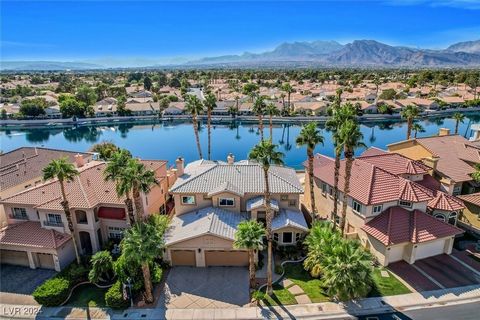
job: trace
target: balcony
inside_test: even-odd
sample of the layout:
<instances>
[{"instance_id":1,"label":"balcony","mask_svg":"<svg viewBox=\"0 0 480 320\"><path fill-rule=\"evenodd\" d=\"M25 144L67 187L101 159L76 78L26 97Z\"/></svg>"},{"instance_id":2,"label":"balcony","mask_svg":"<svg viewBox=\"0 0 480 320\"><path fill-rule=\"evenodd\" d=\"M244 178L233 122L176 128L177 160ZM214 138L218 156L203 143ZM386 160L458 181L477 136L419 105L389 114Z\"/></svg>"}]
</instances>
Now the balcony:
<instances>
[{"instance_id":1,"label":"balcony","mask_svg":"<svg viewBox=\"0 0 480 320\"><path fill-rule=\"evenodd\" d=\"M54 221L44 220L43 223L44 226L54 227L58 227L63 228L64 226L63 222Z\"/></svg>"},{"instance_id":2,"label":"balcony","mask_svg":"<svg viewBox=\"0 0 480 320\"><path fill-rule=\"evenodd\" d=\"M8 215L9 219L22 220L29 220L28 216L26 215L18 215L10 214Z\"/></svg>"}]
</instances>

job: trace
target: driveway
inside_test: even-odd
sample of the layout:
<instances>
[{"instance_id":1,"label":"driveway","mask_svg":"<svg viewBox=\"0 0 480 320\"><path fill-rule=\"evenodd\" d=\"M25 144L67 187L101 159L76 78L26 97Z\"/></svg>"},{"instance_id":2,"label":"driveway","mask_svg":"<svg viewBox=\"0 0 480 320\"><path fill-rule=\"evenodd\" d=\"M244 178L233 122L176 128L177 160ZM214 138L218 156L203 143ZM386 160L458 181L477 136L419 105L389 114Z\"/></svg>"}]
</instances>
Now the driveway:
<instances>
[{"instance_id":1,"label":"driveway","mask_svg":"<svg viewBox=\"0 0 480 320\"><path fill-rule=\"evenodd\" d=\"M463 263L448 255L444 254L416 261L412 266L404 261L396 262L388 266L390 270L399 276L418 291L425 291L457 287L480 284L480 270L472 271L476 269L470 264L460 259Z\"/></svg>"},{"instance_id":2,"label":"driveway","mask_svg":"<svg viewBox=\"0 0 480 320\"><path fill-rule=\"evenodd\" d=\"M162 308L235 308L249 304L249 285L248 272L247 268L237 267L209 267L205 268L185 267L175 267L170 270L165 283L164 289L158 300L157 307Z\"/></svg>"},{"instance_id":3,"label":"driveway","mask_svg":"<svg viewBox=\"0 0 480 320\"><path fill-rule=\"evenodd\" d=\"M38 286L51 277L56 274L57 271L45 269L32 269L25 267L1 264L0 267L0 292L5 293L13 293L18 294L31 295L37 286Z\"/></svg>"}]
</instances>

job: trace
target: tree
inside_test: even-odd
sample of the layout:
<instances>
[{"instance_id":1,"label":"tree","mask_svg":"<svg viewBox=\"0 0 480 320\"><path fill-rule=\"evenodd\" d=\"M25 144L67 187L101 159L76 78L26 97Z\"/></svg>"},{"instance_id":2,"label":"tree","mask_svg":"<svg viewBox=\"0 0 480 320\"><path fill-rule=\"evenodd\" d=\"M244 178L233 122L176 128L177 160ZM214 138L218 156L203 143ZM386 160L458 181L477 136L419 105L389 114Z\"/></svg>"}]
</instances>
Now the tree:
<instances>
[{"instance_id":1,"label":"tree","mask_svg":"<svg viewBox=\"0 0 480 320\"><path fill-rule=\"evenodd\" d=\"M192 123L196 140L197 148L199 155L199 159L203 159L203 158L200 141L199 136L199 125L197 120L197 116L203 112L203 106L202 102L198 99L198 97L191 95L186 95L186 103L185 108L186 112L192 115Z\"/></svg>"},{"instance_id":2,"label":"tree","mask_svg":"<svg viewBox=\"0 0 480 320\"><path fill-rule=\"evenodd\" d=\"M114 153L118 152L121 149L112 142L107 141L103 141L103 142L93 145L91 149L90 150L91 152L98 153L101 160L107 161L112 157Z\"/></svg>"},{"instance_id":3,"label":"tree","mask_svg":"<svg viewBox=\"0 0 480 320\"><path fill-rule=\"evenodd\" d=\"M411 139L411 134L413 122L418 116L420 112L419 111L418 107L414 105L407 105L401 112L401 116L407 120L407 140Z\"/></svg>"},{"instance_id":4,"label":"tree","mask_svg":"<svg viewBox=\"0 0 480 320\"><path fill-rule=\"evenodd\" d=\"M424 128L420 123L416 122L412 125L412 131L414 132L414 136L415 140L417 137L417 133L420 132L425 132L425 129Z\"/></svg>"},{"instance_id":5,"label":"tree","mask_svg":"<svg viewBox=\"0 0 480 320\"><path fill-rule=\"evenodd\" d=\"M265 109L265 113L269 116L269 126L270 140L273 141L273 116L277 116L281 113L280 112L275 104L271 102L272 103L267 104Z\"/></svg>"},{"instance_id":6,"label":"tree","mask_svg":"<svg viewBox=\"0 0 480 320\"><path fill-rule=\"evenodd\" d=\"M291 92L292 93L295 91L291 85L290 83L284 83L281 88L287 95L287 99L288 105L287 103L288 108L291 108L290 100L291 96Z\"/></svg>"},{"instance_id":7,"label":"tree","mask_svg":"<svg viewBox=\"0 0 480 320\"><path fill-rule=\"evenodd\" d=\"M387 100L391 100L395 99L396 95L396 91L395 90L390 88L391 89L387 89L383 90L379 97L381 99Z\"/></svg>"},{"instance_id":8,"label":"tree","mask_svg":"<svg viewBox=\"0 0 480 320\"><path fill-rule=\"evenodd\" d=\"M60 103L60 111L65 119L74 116L81 117L85 117L87 109L85 103L82 102L71 96L67 96L62 100L59 99Z\"/></svg>"},{"instance_id":9,"label":"tree","mask_svg":"<svg viewBox=\"0 0 480 320\"><path fill-rule=\"evenodd\" d=\"M243 90L242 90L245 95L249 96L251 101L253 102L254 98L256 95L259 89L259 87L257 84L250 82L248 83L247 83L243 86Z\"/></svg>"},{"instance_id":10,"label":"tree","mask_svg":"<svg viewBox=\"0 0 480 320\"><path fill-rule=\"evenodd\" d=\"M264 100L262 96L258 96L255 100L254 104L252 108L252 112L257 115L258 119L258 126L260 134L260 138L262 141L264 137L263 128L263 116L265 113L266 105Z\"/></svg>"},{"instance_id":11,"label":"tree","mask_svg":"<svg viewBox=\"0 0 480 320\"><path fill-rule=\"evenodd\" d=\"M113 260L111 255L109 251L99 251L93 255L90 260L91 266L90 273L89 271L88 277L90 282L96 283L100 281L106 282L112 280L114 275L113 270Z\"/></svg>"},{"instance_id":12,"label":"tree","mask_svg":"<svg viewBox=\"0 0 480 320\"><path fill-rule=\"evenodd\" d=\"M340 141L341 141L340 145L343 145L344 151L345 162L344 187L344 192L342 204L342 217L340 223L340 230L343 236L345 233L346 215L348 198L350 190L350 181L353 162L354 153L356 148L360 147L364 147L365 145L362 141L363 135L360 131L360 127L357 121L352 119L349 119L342 124L340 128L338 133Z\"/></svg>"},{"instance_id":13,"label":"tree","mask_svg":"<svg viewBox=\"0 0 480 320\"><path fill-rule=\"evenodd\" d=\"M263 170L264 174L264 179L265 189L264 193L266 210L266 230L268 246L267 271L267 294L271 295L273 291L272 284L272 225L273 215L270 202L271 198L269 179L269 170L271 165L283 165L283 154L275 149L278 147L269 140L261 140L250 152L248 158L259 163Z\"/></svg>"},{"instance_id":14,"label":"tree","mask_svg":"<svg viewBox=\"0 0 480 320\"><path fill-rule=\"evenodd\" d=\"M331 248L331 254L327 254L323 259L321 265L323 275L322 277L323 283L329 295L337 298L342 301L364 297L370 292L372 281L372 263L371 256L360 246L358 242L350 241L343 241Z\"/></svg>"},{"instance_id":15,"label":"tree","mask_svg":"<svg viewBox=\"0 0 480 320\"><path fill-rule=\"evenodd\" d=\"M6 120L8 116L7 112L3 107L1 111L1 116L0 116L2 120Z\"/></svg>"},{"instance_id":16,"label":"tree","mask_svg":"<svg viewBox=\"0 0 480 320\"><path fill-rule=\"evenodd\" d=\"M238 226L235 235L235 240L233 244L235 248L248 250L249 260L249 268L250 288L255 288L256 284L255 274L255 270L254 255L255 251L263 249L263 238L265 231L263 225L256 221L252 220L241 221Z\"/></svg>"},{"instance_id":17,"label":"tree","mask_svg":"<svg viewBox=\"0 0 480 320\"><path fill-rule=\"evenodd\" d=\"M104 177L105 181L115 181L116 193L119 198L125 196L125 205L126 203L128 217L127 222L129 225L133 225L135 221L134 211L133 206L133 202L130 196L132 189L131 182L124 173L125 167L131 156L130 151L123 149L121 149L111 155L104 171Z\"/></svg>"},{"instance_id":18,"label":"tree","mask_svg":"<svg viewBox=\"0 0 480 320\"><path fill-rule=\"evenodd\" d=\"M212 159L211 158L211 114L213 110L216 106L216 99L214 94L210 92L205 96L205 100L203 102L204 106L207 111L207 117L208 147L208 160Z\"/></svg>"},{"instance_id":19,"label":"tree","mask_svg":"<svg viewBox=\"0 0 480 320\"><path fill-rule=\"evenodd\" d=\"M480 82L480 74L476 72L474 72L468 76L466 80L466 84L470 86L473 90L473 100L476 100L477 98L477 87L479 86Z\"/></svg>"},{"instance_id":20,"label":"tree","mask_svg":"<svg viewBox=\"0 0 480 320\"><path fill-rule=\"evenodd\" d=\"M97 95L93 89L85 85L83 85L78 88L76 95L75 94L76 99L84 103L86 106L90 106L94 104L97 100Z\"/></svg>"},{"instance_id":21,"label":"tree","mask_svg":"<svg viewBox=\"0 0 480 320\"><path fill-rule=\"evenodd\" d=\"M47 180L55 178L59 181L61 191L62 199L61 205L64 211L67 220L68 228L71 234L75 252L77 263L80 264L81 262L76 241L75 231L70 210L66 192L65 189L65 183L73 181L74 179L79 173L73 164L69 162L68 157L52 160L43 170L43 180Z\"/></svg>"},{"instance_id":22,"label":"tree","mask_svg":"<svg viewBox=\"0 0 480 320\"><path fill-rule=\"evenodd\" d=\"M151 77L145 76L144 81L144 89L150 91L152 87L152 80L149 78Z\"/></svg>"},{"instance_id":23,"label":"tree","mask_svg":"<svg viewBox=\"0 0 480 320\"><path fill-rule=\"evenodd\" d=\"M458 134L459 124L464 122L465 117L462 113L456 112L452 117L455 121L455 134Z\"/></svg>"},{"instance_id":24,"label":"tree","mask_svg":"<svg viewBox=\"0 0 480 320\"><path fill-rule=\"evenodd\" d=\"M126 260L141 266L144 281L145 293L145 301L150 304L154 301L152 289L152 284L150 270L150 264L152 264L155 259L162 255L164 247L164 239L156 229L154 225L142 222L138 222L131 228L126 230L121 244L122 250L122 255L124 255Z\"/></svg>"},{"instance_id":25,"label":"tree","mask_svg":"<svg viewBox=\"0 0 480 320\"><path fill-rule=\"evenodd\" d=\"M471 175L474 181L475 181L480 183L480 164L476 164L475 166L475 170L477 170L473 173Z\"/></svg>"},{"instance_id":26,"label":"tree","mask_svg":"<svg viewBox=\"0 0 480 320\"><path fill-rule=\"evenodd\" d=\"M297 146L306 146L307 150L308 170L310 195L312 219L316 219L316 208L314 192L314 173L313 175L314 168L313 164L314 158L314 151L315 147L319 144L323 145L324 139L317 128L317 123L312 122L303 126L299 135L296 140Z\"/></svg>"},{"instance_id":27,"label":"tree","mask_svg":"<svg viewBox=\"0 0 480 320\"><path fill-rule=\"evenodd\" d=\"M19 111L22 115L27 116L35 117L46 114L45 113L45 108L47 107L47 103L45 99L40 97L38 98L28 99L24 99L21 103Z\"/></svg>"}]
</instances>

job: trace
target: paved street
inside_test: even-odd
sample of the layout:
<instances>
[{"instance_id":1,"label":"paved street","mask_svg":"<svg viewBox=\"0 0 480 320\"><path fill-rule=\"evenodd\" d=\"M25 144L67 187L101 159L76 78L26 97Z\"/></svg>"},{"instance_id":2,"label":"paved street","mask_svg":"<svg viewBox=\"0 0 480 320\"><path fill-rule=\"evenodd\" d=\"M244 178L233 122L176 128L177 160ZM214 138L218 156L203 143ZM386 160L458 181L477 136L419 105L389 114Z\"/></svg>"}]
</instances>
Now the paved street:
<instances>
[{"instance_id":1,"label":"paved street","mask_svg":"<svg viewBox=\"0 0 480 320\"><path fill-rule=\"evenodd\" d=\"M166 280L164 290L159 299L157 306L159 308L185 308L189 309L198 308L235 308L249 303L248 272L247 268L235 267L213 267L203 268L181 267L174 267L170 271Z\"/></svg>"}]
</instances>

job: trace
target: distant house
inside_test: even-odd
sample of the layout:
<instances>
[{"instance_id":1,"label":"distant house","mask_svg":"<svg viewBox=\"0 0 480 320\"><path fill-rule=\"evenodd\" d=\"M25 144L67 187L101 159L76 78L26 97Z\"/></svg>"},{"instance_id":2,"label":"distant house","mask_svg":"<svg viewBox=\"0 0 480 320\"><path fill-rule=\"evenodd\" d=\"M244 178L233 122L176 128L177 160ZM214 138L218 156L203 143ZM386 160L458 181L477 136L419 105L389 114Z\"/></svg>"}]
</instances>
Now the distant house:
<instances>
[{"instance_id":1,"label":"distant house","mask_svg":"<svg viewBox=\"0 0 480 320\"><path fill-rule=\"evenodd\" d=\"M116 99L112 97L107 97L100 101L99 101L94 105L95 115L97 117L112 116L117 115L117 99Z\"/></svg>"},{"instance_id":2,"label":"distant house","mask_svg":"<svg viewBox=\"0 0 480 320\"><path fill-rule=\"evenodd\" d=\"M376 101L377 95L375 93L371 92L365 94L365 98L364 99L367 103L372 104Z\"/></svg>"},{"instance_id":3,"label":"distant house","mask_svg":"<svg viewBox=\"0 0 480 320\"><path fill-rule=\"evenodd\" d=\"M184 113L185 111L185 102L181 101L183 102L170 102L169 106L164 110L162 112L163 115L179 115Z\"/></svg>"},{"instance_id":4,"label":"distant house","mask_svg":"<svg viewBox=\"0 0 480 320\"><path fill-rule=\"evenodd\" d=\"M400 99L396 100L396 103L400 105L403 109L404 108L408 105L414 105L421 109L422 110L436 110L439 108L439 104L436 101L428 99L418 98L408 98L406 99Z\"/></svg>"},{"instance_id":5,"label":"distant house","mask_svg":"<svg viewBox=\"0 0 480 320\"><path fill-rule=\"evenodd\" d=\"M130 110L134 116L147 116L152 115L159 114L159 105L158 103L150 102L141 103L137 102L131 102L133 103L128 103L125 105L126 109Z\"/></svg>"},{"instance_id":6,"label":"distant house","mask_svg":"<svg viewBox=\"0 0 480 320\"><path fill-rule=\"evenodd\" d=\"M62 113L60 111L60 107L57 103L57 105L49 106L45 108L45 116L48 118L53 119L57 119L62 117Z\"/></svg>"},{"instance_id":7,"label":"distant house","mask_svg":"<svg viewBox=\"0 0 480 320\"><path fill-rule=\"evenodd\" d=\"M328 104L324 101L305 102L295 101L297 102L293 102L293 107L296 112L308 115L320 115L326 112L327 108L328 108Z\"/></svg>"},{"instance_id":8,"label":"distant house","mask_svg":"<svg viewBox=\"0 0 480 320\"><path fill-rule=\"evenodd\" d=\"M463 202L466 208L464 209L459 218L459 225L466 229L474 232L480 236L480 192L466 195L460 195L458 196Z\"/></svg>"},{"instance_id":9,"label":"distant house","mask_svg":"<svg viewBox=\"0 0 480 320\"><path fill-rule=\"evenodd\" d=\"M455 107L463 105L465 102L465 100L461 97L455 96L451 96L449 97L444 97L440 99L442 101L451 107Z\"/></svg>"},{"instance_id":10,"label":"distant house","mask_svg":"<svg viewBox=\"0 0 480 320\"><path fill-rule=\"evenodd\" d=\"M0 113L1 111L1 110L5 110L7 117L11 117L16 115L18 114L20 109L20 105L16 103L2 103L4 104L0 104Z\"/></svg>"},{"instance_id":11,"label":"distant house","mask_svg":"<svg viewBox=\"0 0 480 320\"><path fill-rule=\"evenodd\" d=\"M230 100L228 101L219 101L217 102L215 107L212 112L213 115L230 115L230 111L229 111L231 107L235 106L236 102L237 101Z\"/></svg>"}]
</instances>

